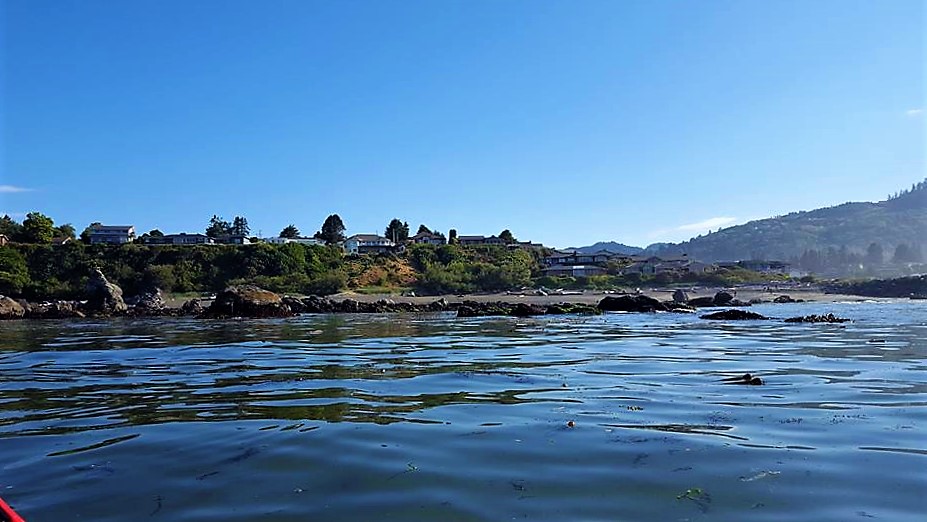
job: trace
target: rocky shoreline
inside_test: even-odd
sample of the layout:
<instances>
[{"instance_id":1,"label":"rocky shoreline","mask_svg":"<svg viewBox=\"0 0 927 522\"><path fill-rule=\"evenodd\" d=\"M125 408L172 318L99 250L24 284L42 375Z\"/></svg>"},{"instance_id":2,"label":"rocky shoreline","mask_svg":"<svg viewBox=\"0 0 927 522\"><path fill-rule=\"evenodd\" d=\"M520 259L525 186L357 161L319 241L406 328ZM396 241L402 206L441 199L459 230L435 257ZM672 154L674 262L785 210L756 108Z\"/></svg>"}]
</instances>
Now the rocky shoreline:
<instances>
[{"instance_id":1,"label":"rocky shoreline","mask_svg":"<svg viewBox=\"0 0 927 522\"><path fill-rule=\"evenodd\" d=\"M123 299L121 288L107 280L100 271L96 271L88 282L86 299L79 301L62 301L31 303L0 295L0 319L57 319L95 317L195 317L207 319L234 318L274 318L310 314L422 313L455 312L458 318L496 316L522 317L565 314L595 315L608 312L649 313L655 312L694 313L700 308L729 308L723 311L701 316L705 319L728 320L755 320L768 318L738 309L755 304L738 300L730 293L722 291L711 297L688 298L685 292L677 291L668 302L641 294L607 295L596 304L569 302L551 303L543 305L521 302L463 300L451 303L444 297L428 303L399 302L389 299L365 302L348 298L340 300L315 296L304 297L282 296L253 285L232 286L219 293L207 308L198 299L190 299L178 307L167 307L161 292L157 289L129 299ZM812 316L786 319L787 322L845 322L830 314L825 316ZM780 296L770 302L778 303L797 302L789 296Z\"/></svg>"}]
</instances>

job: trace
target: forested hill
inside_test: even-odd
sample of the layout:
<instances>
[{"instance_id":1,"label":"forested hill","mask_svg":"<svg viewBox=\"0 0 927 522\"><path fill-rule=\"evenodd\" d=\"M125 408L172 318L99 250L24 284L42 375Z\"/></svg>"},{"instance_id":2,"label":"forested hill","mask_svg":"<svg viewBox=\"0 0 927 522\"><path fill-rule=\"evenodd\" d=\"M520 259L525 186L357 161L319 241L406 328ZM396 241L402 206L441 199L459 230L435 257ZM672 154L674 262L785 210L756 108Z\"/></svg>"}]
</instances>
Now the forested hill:
<instances>
[{"instance_id":1,"label":"forested hill","mask_svg":"<svg viewBox=\"0 0 927 522\"><path fill-rule=\"evenodd\" d=\"M857 202L750 222L743 225L735 226L677 244L663 245L655 249L647 249L658 255L683 254L704 261L719 261L753 259L796 260L809 251L839 250L863 254L875 243L890 257L897 245L907 245L918 251L927 251L927 179L881 202Z\"/></svg>"}]
</instances>

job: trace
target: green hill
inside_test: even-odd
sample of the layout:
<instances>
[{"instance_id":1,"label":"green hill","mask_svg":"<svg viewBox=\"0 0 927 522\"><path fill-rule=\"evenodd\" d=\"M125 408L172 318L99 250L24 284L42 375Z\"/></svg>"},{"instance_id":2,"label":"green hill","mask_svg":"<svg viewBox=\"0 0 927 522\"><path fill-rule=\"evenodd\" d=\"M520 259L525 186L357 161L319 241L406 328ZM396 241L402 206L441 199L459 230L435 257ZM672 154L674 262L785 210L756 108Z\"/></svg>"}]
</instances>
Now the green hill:
<instances>
[{"instance_id":1,"label":"green hill","mask_svg":"<svg viewBox=\"0 0 927 522\"><path fill-rule=\"evenodd\" d=\"M661 246L650 251L659 255L682 254L704 261L721 261L751 259L799 260L810 251L839 253L845 261L863 260L868 254L873 265L878 255L870 245L876 244L881 248L883 261L892 264L897 245L904 245L903 250L912 252L910 261L922 261L921 252L927 249L927 179L907 190L880 202L857 202L749 222L677 244ZM908 260L903 256L898 262Z\"/></svg>"}]
</instances>

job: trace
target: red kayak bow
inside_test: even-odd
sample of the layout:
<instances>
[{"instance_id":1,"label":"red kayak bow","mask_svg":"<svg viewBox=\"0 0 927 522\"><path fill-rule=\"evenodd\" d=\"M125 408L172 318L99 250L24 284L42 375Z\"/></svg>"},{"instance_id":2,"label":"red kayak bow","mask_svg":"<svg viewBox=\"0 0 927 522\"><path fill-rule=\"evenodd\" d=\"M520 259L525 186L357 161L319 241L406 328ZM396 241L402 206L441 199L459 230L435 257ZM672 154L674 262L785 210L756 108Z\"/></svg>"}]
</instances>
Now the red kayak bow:
<instances>
[{"instance_id":1,"label":"red kayak bow","mask_svg":"<svg viewBox=\"0 0 927 522\"><path fill-rule=\"evenodd\" d=\"M2 498L0 498L0 522L25 522L23 518L18 515L4 502Z\"/></svg>"}]
</instances>

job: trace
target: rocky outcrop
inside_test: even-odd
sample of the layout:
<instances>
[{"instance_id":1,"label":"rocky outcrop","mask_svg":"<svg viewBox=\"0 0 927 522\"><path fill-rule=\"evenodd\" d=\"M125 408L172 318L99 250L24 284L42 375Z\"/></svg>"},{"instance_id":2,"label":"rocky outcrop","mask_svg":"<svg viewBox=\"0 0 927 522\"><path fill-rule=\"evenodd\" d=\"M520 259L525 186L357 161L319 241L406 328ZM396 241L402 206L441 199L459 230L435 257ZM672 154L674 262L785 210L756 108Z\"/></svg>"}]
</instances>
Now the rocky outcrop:
<instances>
[{"instance_id":1,"label":"rocky outcrop","mask_svg":"<svg viewBox=\"0 0 927 522\"><path fill-rule=\"evenodd\" d=\"M190 299L189 301L185 301L180 307L181 314L186 315L199 315L203 313L203 303L201 303L199 299Z\"/></svg>"},{"instance_id":2,"label":"rocky outcrop","mask_svg":"<svg viewBox=\"0 0 927 522\"><path fill-rule=\"evenodd\" d=\"M850 319L842 318L838 317L831 313L820 315L811 314L807 316L787 318L784 322L793 323L841 323L850 322Z\"/></svg>"},{"instance_id":3,"label":"rocky outcrop","mask_svg":"<svg viewBox=\"0 0 927 522\"><path fill-rule=\"evenodd\" d=\"M690 306L699 308L704 307L712 307L716 306L713 297L700 297L691 299L686 303Z\"/></svg>"},{"instance_id":4,"label":"rocky outcrop","mask_svg":"<svg viewBox=\"0 0 927 522\"><path fill-rule=\"evenodd\" d=\"M26 312L24 307L16 301L6 296L0 296L0 319L20 319L24 317Z\"/></svg>"},{"instance_id":5,"label":"rocky outcrop","mask_svg":"<svg viewBox=\"0 0 927 522\"><path fill-rule=\"evenodd\" d=\"M563 315L568 314L591 315L601 314L602 312L598 307L587 304L566 303L548 304L545 313L547 315Z\"/></svg>"},{"instance_id":6,"label":"rocky outcrop","mask_svg":"<svg viewBox=\"0 0 927 522\"><path fill-rule=\"evenodd\" d=\"M261 318L282 317L288 317L294 315L293 311L283 301L281 297L277 294L253 285L230 286L218 294L212 304L203 315L211 318L234 317Z\"/></svg>"},{"instance_id":7,"label":"rocky outcrop","mask_svg":"<svg viewBox=\"0 0 927 522\"><path fill-rule=\"evenodd\" d=\"M673 294L672 298L674 302L679 303L687 303L689 300L688 294L682 289L677 289Z\"/></svg>"},{"instance_id":8,"label":"rocky outcrop","mask_svg":"<svg viewBox=\"0 0 927 522\"><path fill-rule=\"evenodd\" d=\"M716 293L713 297L701 297L688 300L687 304L693 307L746 307L751 305L751 303L742 301L735 298L733 294L725 291L721 291Z\"/></svg>"},{"instance_id":9,"label":"rocky outcrop","mask_svg":"<svg viewBox=\"0 0 927 522\"><path fill-rule=\"evenodd\" d=\"M700 316L701 319L714 320L766 320L768 318L760 314L748 311L734 309L730 309Z\"/></svg>"},{"instance_id":10,"label":"rocky outcrop","mask_svg":"<svg viewBox=\"0 0 927 522\"><path fill-rule=\"evenodd\" d=\"M498 316L524 317L546 315L561 315L572 314L591 315L602 314L601 310L594 306L585 304L560 303L543 306L525 303L512 303L496 302L486 303L470 301L466 301L456 306L458 317L475 317Z\"/></svg>"},{"instance_id":11,"label":"rocky outcrop","mask_svg":"<svg viewBox=\"0 0 927 522\"><path fill-rule=\"evenodd\" d=\"M734 295L728 292L724 291L719 291L714 295L713 301L715 306L726 306L734 300Z\"/></svg>"},{"instance_id":12,"label":"rocky outcrop","mask_svg":"<svg viewBox=\"0 0 927 522\"><path fill-rule=\"evenodd\" d=\"M137 311L144 312L156 312L162 310L166 305L161 289L155 288L151 290L143 293L129 300L126 300L127 305L133 306Z\"/></svg>"},{"instance_id":13,"label":"rocky outcrop","mask_svg":"<svg viewBox=\"0 0 927 522\"><path fill-rule=\"evenodd\" d=\"M607 296L599 302L598 308L603 311L628 312L646 312L667 311L668 307L658 300L645 295L623 295L621 296Z\"/></svg>"},{"instance_id":14,"label":"rocky outcrop","mask_svg":"<svg viewBox=\"0 0 927 522\"><path fill-rule=\"evenodd\" d=\"M36 303L30 303L26 308L26 318L33 319L55 319L82 318L86 316L80 309L80 303L71 301L52 301L54 302Z\"/></svg>"},{"instance_id":15,"label":"rocky outcrop","mask_svg":"<svg viewBox=\"0 0 927 522\"><path fill-rule=\"evenodd\" d=\"M108 281L100 269L94 269L87 284L87 302L85 306L86 310L92 313L102 315L109 315L118 314L126 312L128 308L122 297L123 293L121 288L117 285Z\"/></svg>"}]
</instances>

